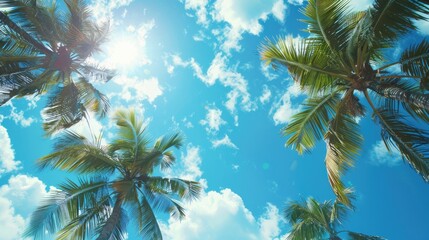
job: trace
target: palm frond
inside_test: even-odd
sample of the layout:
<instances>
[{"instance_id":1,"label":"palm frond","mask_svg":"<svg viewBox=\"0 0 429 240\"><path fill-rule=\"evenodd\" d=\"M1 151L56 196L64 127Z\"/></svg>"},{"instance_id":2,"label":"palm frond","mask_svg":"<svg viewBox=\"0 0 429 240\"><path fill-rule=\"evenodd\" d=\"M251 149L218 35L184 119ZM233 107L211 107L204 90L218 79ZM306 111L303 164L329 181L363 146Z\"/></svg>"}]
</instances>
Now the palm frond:
<instances>
[{"instance_id":1,"label":"palm frond","mask_svg":"<svg viewBox=\"0 0 429 240\"><path fill-rule=\"evenodd\" d=\"M96 194L107 187L107 182L103 179L93 179L87 180L81 179L79 184L69 180L67 183L60 185L60 190L51 190L51 193L43 200L41 205L32 214L28 225L23 235L27 237L31 237L44 239L46 234L53 234L57 232L67 223L71 220L71 216L79 214L79 208Z\"/></svg>"},{"instance_id":2,"label":"palm frond","mask_svg":"<svg viewBox=\"0 0 429 240\"><path fill-rule=\"evenodd\" d=\"M384 240L385 238L378 236L372 236L360 233L359 233L348 231L347 233L351 240Z\"/></svg>"},{"instance_id":3,"label":"palm frond","mask_svg":"<svg viewBox=\"0 0 429 240\"><path fill-rule=\"evenodd\" d=\"M273 63L275 67L277 64L285 66L288 70L294 81L300 84L300 86L313 95L323 91L328 91L336 85L336 79L349 79L348 75L350 73L343 70L336 65L332 65L331 60L328 56L326 56L324 51L321 51L316 47L308 43L308 41L304 39L294 39L289 37L285 39L280 39L275 43L268 41L262 46L260 52L262 60L268 64Z\"/></svg>"},{"instance_id":4,"label":"palm frond","mask_svg":"<svg viewBox=\"0 0 429 240\"><path fill-rule=\"evenodd\" d=\"M118 165L117 161L107 154L105 149L88 142L85 138L75 133L68 131L66 131L57 141L54 152L38 159L37 164L40 168L45 168L50 167L54 169L60 169L72 172L85 173L113 173Z\"/></svg>"},{"instance_id":5,"label":"palm frond","mask_svg":"<svg viewBox=\"0 0 429 240\"><path fill-rule=\"evenodd\" d=\"M327 130L329 120L335 113L335 109L341 96L335 90L333 93L320 97L312 98L308 98L303 105L303 109L300 113L293 115L291 121L283 130L283 134L290 136L286 143L287 146L292 146L297 152L301 154L314 147L316 141L321 139Z\"/></svg>"},{"instance_id":6,"label":"palm frond","mask_svg":"<svg viewBox=\"0 0 429 240\"><path fill-rule=\"evenodd\" d=\"M415 21L418 20L428 20L425 15L429 14L429 1L425 0L416 1L404 0L375 0L372 8L368 10L372 19L373 36L381 42L385 41L390 42L398 39L402 35L407 33L412 30L416 30Z\"/></svg>"},{"instance_id":7,"label":"palm frond","mask_svg":"<svg viewBox=\"0 0 429 240\"><path fill-rule=\"evenodd\" d=\"M184 207L182 207L180 202L173 198L172 194L164 189L158 188L157 189L150 186L145 185L141 188L139 188L143 196L140 198L145 198L153 209L153 210L161 212L168 213L173 217L180 219L183 219L185 216L185 211Z\"/></svg>"},{"instance_id":8,"label":"palm frond","mask_svg":"<svg viewBox=\"0 0 429 240\"><path fill-rule=\"evenodd\" d=\"M325 207L321 208L321 206L312 198L308 198L306 202L297 202L295 201L288 203L287 207L285 210L285 217L292 225L292 229L287 238L288 239L293 240L320 239L328 233L330 227L329 225L329 221L326 217L328 214L327 210L330 211Z\"/></svg>"},{"instance_id":9,"label":"palm frond","mask_svg":"<svg viewBox=\"0 0 429 240\"><path fill-rule=\"evenodd\" d=\"M159 190L161 190L170 194L175 194L182 199L189 200L194 200L199 197L199 195L201 192L202 188L200 183L193 181L185 180L177 178L150 177L145 181L145 185L150 189L156 192Z\"/></svg>"},{"instance_id":10,"label":"palm frond","mask_svg":"<svg viewBox=\"0 0 429 240\"><path fill-rule=\"evenodd\" d=\"M382 105L384 109L394 112L399 113L402 107L410 116L417 120L418 119L429 123L429 112L424 106L425 99L428 98L428 94L422 94L417 83L406 79L398 78L393 78L389 79L386 79L378 84L371 84L370 89L375 91L377 94L373 95L378 99L378 102ZM418 104L414 104L412 100L417 101Z\"/></svg>"},{"instance_id":11,"label":"palm frond","mask_svg":"<svg viewBox=\"0 0 429 240\"><path fill-rule=\"evenodd\" d=\"M114 76L115 75L115 71L109 69L98 65L97 64L93 64L86 63L86 64L81 66L80 68L82 71L82 75L90 79L94 82L107 82L111 80Z\"/></svg>"},{"instance_id":12,"label":"palm frond","mask_svg":"<svg viewBox=\"0 0 429 240\"><path fill-rule=\"evenodd\" d=\"M125 240L125 232L128 221L128 217L125 210L122 206L121 201L115 200L117 201L111 212L105 222L100 224L96 230L98 235L97 240L103 240L107 239L112 240Z\"/></svg>"},{"instance_id":13,"label":"palm frond","mask_svg":"<svg viewBox=\"0 0 429 240\"><path fill-rule=\"evenodd\" d=\"M137 119L134 110L127 111L123 109L121 109L115 112L114 119L119 129L117 136L114 140L110 145L109 152L113 153L116 151L120 150L124 160L127 158L127 161L135 162L142 154L146 153L147 146L148 140L144 137L144 133L145 129L143 126L143 122Z\"/></svg>"},{"instance_id":14,"label":"palm frond","mask_svg":"<svg viewBox=\"0 0 429 240\"><path fill-rule=\"evenodd\" d=\"M374 117L382 128L382 138L387 148L396 147L401 153L404 159L423 177L425 181L429 181L429 132L415 127L405 123L406 119L400 115L391 113L382 109L375 112Z\"/></svg>"},{"instance_id":15,"label":"palm frond","mask_svg":"<svg viewBox=\"0 0 429 240\"><path fill-rule=\"evenodd\" d=\"M411 76L415 76L420 77L420 85L421 89L425 90L429 90L429 42L425 39L419 43L411 46L407 49L405 49L401 55L400 59L398 63L401 64L401 70Z\"/></svg>"},{"instance_id":16,"label":"palm frond","mask_svg":"<svg viewBox=\"0 0 429 240\"><path fill-rule=\"evenodd\" d=\"M140 197L141 201L138 203L137 208L139 220L139 233L148 239L161 240L162 240L162 234L154 213L152 207L149 203L146 197Z\"/></svg>"},{"instance_id":17,"label":"palm frond","mask_svg":"<svg viewBox=\"0 0 429 240\"><path fill-rule=\"evenodd\" d=\"M17 95L19 89L25 87L35 79L34 75L27 69L23 69L17 64L11 63L13 64L0 64L0 106L7 102L9 100Z\"/></svg>"},{"instance_id":18,"label":"palm frond","mask_svg":"<svg viewBox=\"0 0 429 240\"><path fill-rule=\"evenodd\" d=\"M307 5L303 13L309 18L302 20L309 25L307 29L311 34L308 39L310 44L314 44L320 47L326 47L326 52L334 62L339 62L344 67L346 67L346 62L343 58L342 51L344 49L347 42L349 27L347 19L346 19L350 12L347 7L348 1L346 0L337 1L333 0L310 0Z\"/></svg>"},{"instance_id":19,"label":"palm frond","mask_svg":"<svg viewBox=\"0 0 429 240\"><path fill-rule=\"evenodd\" d=\"M429 94L422 94L412 90L408 89L408 91L401 88L398 82L392 82L388 83L371 83L368 89L370 89L386 98L393 99L406 103L410 105L413 105L419 108L426 109L424 110L429 111Z\"/></svg>"},{"instance_id":20,"label":"palm frond","mask_svg":"<svg viewBox=\"0 0 429 240\"><path fill-rule=\"evenodd\" d=\"M77 83L76 82L76 87L78 88L80 95L81 100L83 104L86 108L87 109L95 113L100 117L105 117L107 114L110 105L107 97L95 88L92 84L87 81L87 79L81 77Z\"/></svg>"},{"instance_id":21,"label":"palm frond","mask_svg":"<svg viewBox=\"0 0 429 240\"><path fill-rule=\"evenodd\" d=\"M94 195L91 204L85 204L85 206L81 208L79 215L75 217L57 233L56 238L58 240L64 240L71 239L82 240L89 239L93 238L95 234L95 230L102 222L106 221L108 211L111 206L111 201L110 196L106 196L96 199Z\"/></svg>"},{"instance_id":22,"label":"palm frond","mask_svg":"<svg viewBox=\"0 0 429 240\"><path fill-rule=\"evenodd\" d=\"M78 88L73 82L62 87L58 87L51 95L46 107L43 111L44 118L43 127L46 133L50 135L59 130L67 128L75 124L81 120L85 116L86 112L85 106L81 103L80 98L80 93Z\"/></svg>"},{"instance_id":23,"label":"palm frond","mask_svg":"<svg viewBox=\"0 0 429 240\"><path fill-rule=\"evenodd\" d=\"M340 104L339 108L335 117L330 124L329 131L325 134L325 138L327 145L327 151L325 160L329 181L339 201L345 205L351 207L352 205L349 196L351 190L345 187L341 180L341 178L349 167L353 166L354 159L357 157L363 139L359 133L359 126L353 117L344 112L343 108L345 105Z\"/></svg>"}]
</instances>

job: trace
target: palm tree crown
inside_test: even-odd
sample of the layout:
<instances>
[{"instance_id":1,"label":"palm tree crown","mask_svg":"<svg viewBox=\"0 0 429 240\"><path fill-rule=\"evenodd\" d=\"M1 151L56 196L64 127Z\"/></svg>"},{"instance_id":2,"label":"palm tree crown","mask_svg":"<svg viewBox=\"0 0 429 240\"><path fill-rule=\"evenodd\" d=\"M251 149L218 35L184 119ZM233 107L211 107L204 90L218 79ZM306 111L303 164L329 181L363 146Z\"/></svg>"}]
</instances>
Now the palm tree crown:
<instances>
[{"instance_id":1,"label":"palm tree crown","mask_svg":"<svg viewBox=\"0 0 429 240\"><path fill-rule=\"evenodd\" d=\"M108 146L101 145L101 138L91 141L73 132L67 131L56 143L54 152L38 160L38 165L42 168L51 167L90 176L75 181L69 180L48 196L41 206L33 213L25 235L43 239L47 233L56 234L56 239L91 239L96 238L100 240L117 239L122 239L127 223L129 219L135 222L141 235L148 239L162 239L162 235L155 216L155 211L158 210L169 213L175 217L181 218L185 216L184 209L176 199L194 200L199 194L202 186L197 182L179 179L154 176L154 170L159 167L163 170L171 168L176 159L170 149L174 147L179 148L182 144L182 139L178 133L166 138L162 137L156 141L152 147L148 146L150 142L145 136L145 128L142 122L137 119L133 111L128 112L121 110L115 113L116 124L119 128L117 135ZM131 214L131 219L126 215Z\"/></svg>"},{"instance_id":2,"label":"palm tree crown","mask_svg":"<svg viewBox=\"0 0 429 240\"><path fill-rule=\"evenodd\" d=\"M14 97L21 97L34 94L49 94L47 106L44 111L44 129L48 135L60 129L66 128L78 122L84 117L88 110L94 112L101 118L105 115L109 106L107 98L91 85L91 81L107 81L113 76L112 72L90 63L86 60L99 50L100 44L106 40L108 25L99 26L91 18L91 13L83 0L64 0L67 11L63 12L56 5L54 0L50 6L39 5L40 1L32 0L6 0L0 2L0 55L0 106Z\"/></svg>"},{"instance_id":3,"label":"palm tree crown","mask_svg":"<svg viewBox=\"0 0 429 240\"><path fill-rule=\"evenodd\" d=\"M287 238L289 240L303 240L318 239L341 240L340 234L347 233L348 239L355 240L381 240L385 238L377 236L372 236L345 230L337 230L346 215L348 208L337 201L325 201L322 203L317 202L315 199L310 197L306 202L299 202L295 201L289 202L285 210L284 215L287 220L292 226L292 228Z\"/></svg>"},{"instance_id":4,"label":"palm tree crown","mask_svg":"<svg viewBox=\"0 0 429 240\"><path fill-rule=\"evenodd\" d=\"M307 6L302 12L308 17L303 21L308 24L309 37L298 41L291 38L280 39L276 42L268 41L261 49L262 59L268 63L286 67L293 79L308 96L301 112L293 116L291 121L282 132L290 137L285 144L291 146L300 153L306 152L313 148L317 140L324 138L328 147L325 161L330 183L339 200L347 205L351 204L346 194L351 191L341 182L341 177L348 168L352 166L358 154L363 138L359 133L357 119L366 113L365 105L360 102L365 100L373 113L372 117L381 128L381 136L388 149L398 148L403 157L425 180L429 180L429 132L417 126L429 122L429 42L424 40L411 46L404 50L397 61L386 63L385 54L394 46L399 38L416 29L415 21L429 19L429 1L395 0L375 0L373 6L365 11L354 12L350 11L346 0L309 0ZM391 66L400 66L399 73L391 70Z\"/></svg>"}]
</instances>

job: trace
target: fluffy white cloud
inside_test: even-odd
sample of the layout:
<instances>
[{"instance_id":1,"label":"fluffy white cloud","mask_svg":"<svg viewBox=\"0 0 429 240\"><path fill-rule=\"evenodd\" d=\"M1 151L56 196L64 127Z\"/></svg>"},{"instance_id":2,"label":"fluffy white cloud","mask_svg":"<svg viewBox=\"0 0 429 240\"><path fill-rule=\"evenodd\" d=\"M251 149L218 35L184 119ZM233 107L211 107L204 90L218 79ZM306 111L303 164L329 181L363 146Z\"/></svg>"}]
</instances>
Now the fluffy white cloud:
<instances>
[{"instance_id":1,"label":"fluffy white cloud","mask_svg":"<svg viewBox=\"0 0 429 240\"><path fill-rule=\"evenodd\" d=\"M262 74L263 72L264 77L266 78L270 81L275 79L279 76L278 75L271 72L271 66L266 64L262 62L261 63L261 69L260 67Z\"/></svg>"},{"instance_id":2,"label":"fluffy white cloud","mask_svg":"<svg viewBox=\"0 0 429 240\"><path fill-rule=\"evenodd\" d=\"M9 119L15 122L15 124L18 124L22 126L23 127L28 127L37 120L31 117L26 118L24 115L24 111L22 110L18 111L16 107L13 105L12 101L8 101L7 103L2 106L5 107L10 107L10 113L6 116L1 115L1 120L5 119ZM30 99L29 102L29 107L31 110L32 103Z\"/></svg>"},{"instance_id":3,"label":"fluffy white cloud","mask_svg":"<svg viewBox=\"0 0 429 240\"><path fill-rule=\"evenodd\" d=\"M5 198L0 197L0 222L1 228L5 230L1 234L1 240L19 240L25 227L25 219L21 215L17 215L11 201Z\"/></svg>"},{"instance_id":4,"label":"fluffy white cloud","mask_svg":"<svg viewBox=\"0 0 429 240\"><path fill-rule=\"evenodd\" d=\"M375 143L372 147L371 153L370 154L371 162L376 165L382 165L395 166L399 165L402 160L401 154L397 148L393 147L390 148L391 151L389 152L384 143L381 139Z\"/></svg>"},{"instance_id":5,"label":"fluffy white cloud","mask_svg":"<svg viewBox=\"0 0 429 240\"><path fill-rule=\"evenodd\" d=\"M115 94L124 100L128 102L132 100L138 102L144 100L148 100L151 104L158 97L163 94L163 90L159 83L158 79L154 77L147 79L142 80L136 77L128 77L124 75L116 77L112 80L121 87L122 85L122 92Z\"/></svg>"},{"instance_id":6,"label":"fluffy white cloud","mask_svg":"<svg viewBox=\"0 0 429 240\"><path fill-rule=\"evenodd\" d=\"M299 85L295 84L294 84L290 86L289 86L279 101L274 104L273 105L270 111L270 114L273 114L273 119L275 123L275 125L287 123L291 121L292 116L300 111L300 106L296 106L296 104L292 103L292 99L293 99L302 95L303 94L301 90L300 89Z\"/></svg>"},{"instance_id":7,"label":"fluffy white cloud","mask_svg":"<svg viewBox=\"0 0 429 240\"><path fill-rule=\"evenodd\" d=\"M229 147L234 149L238 149L238 148L231 140L228 135L225 135L224 138L215 140L212 141L212 146L215 148L219 148L217 147L224 146Z\"/></svg>"},{"instance_id":8,"label":"fluffy white cloud","mask_svg":"<svg viewBox=\"0 0 429 240\"><path fill-rule=\"evenodd\" d=\"M353 0L349 2L349 7L354 11L362 11L366 10L370 7L371 7L374 1L375 0Z\"/></svg>"},{"instance_id":9,"label":"fluffy white cloud","mask_svg":"<svg viewBox=\"0 0 429 240\"><path fill-rule=\"evenodd\" d=\"M304 0L288 0L288 3L295 5L301 6L302 4L303 6Z\"/></svg>"},{"instance_id":10,"label":"fluffy white cloud","mask_svg":"<svg viewBox=\"0 0 429 240\"><path fill-rule=\"evenodd\" d=\"M98 22L103 23L109 20L112 20L113 14L113 10L114 10L121 7L127 6L134 0L92 0L90 5L90 9L92 13L92 15Z\"/></svg>"},{"instance_id":11,"label":"fluffy white cloud","mask_svg":"<svg viewBox=\"0 0 429 240\"><path fill-rule=\"evenodd\" d=\"M189 67L193 69L194 75L208 86L214 85L218 80L223 86L232 89L227 94L227 99L224 106L233 114L235 119L238 119L237 112L237 105L239 104L242 110L249 112L256 109L256 104L251 100L251 96L248 89L248 83L241 74L234 69L229 68L227 57L220 53L218 53L212 61L205 75L199 64L192 58L188 61L183 60L179 55L171 55L170 58L171 64L167 61L165 62L167 69L171 74L176 66Z\"/></svg>"},{"instance_id":12,"label":"fluffy white cloud","mask_svg":"<svg viewBox=\"0 0 429 240\"><path fill-rule=\"evenodd\" d=\"M204 126L206 126L206 130L208 133L212 133L214 134L218 132L220 128L220 126L226 124L226 122L221 118L222 112L221 110L215 107L212 107L206 106L207 114L206 113L206 118L200 121L200 124Z\"/></svg>"},{"instance_id":13,"label":"fluffy white cloud","mask_svg":"<svg viewBox=\"0 0 429 240\"><path fill-rule=\"evenodd\" d=\"M209 22L208 15L207 7L208 3L208 0L184 0L185 5L185 9L188 10L194 10L197 18L197 23L204 25L202 26L207 26ZM181 1L182 3L183 1L183 0Z\"/></svg>"},{"instance_id":14,"label":"fluffy white cloud","mask_svg":"<svg viewBox=\"0 0 429 240\"><path fill-rule=\"evenodd\" d=\"M205 193L196 201L185 205L186 213L186 218L181 221L170 218L168 225L161 224L163 234L166 239L185 240L195 240L203 238L208 240L213 239L219 239L270 240L275 239L280 236L279 225L281 221L278 209L269 203L263 216L256 220L252 213L246 207L241 197L229 189L224 189L219 192L213 191Z\"/></svg>"},{"instance_id":15,"label":"fluffy white cloud","mask_svg":"<svg viewBox=\"0 0 429 240\"><path fill-rule=\"evenodd\" d=\"M186 149L186 154L182 153L181 157L182 163L182 169L179 175L181 179L194 180L198 180L201 178L202 174L200 167L202 160L200 156L200 149L198 146L194 146L190 144L189 144Z\"/></svg>"},{"instance_id":16,"label":"fluffy white cloud","mask_svg":"<svg viewBox=\"0 0 429 240\"><path fill-rule=\"evenodd\" d=\"M425 35L429 35L429 21L421 20L417 21L415 21L415 23L420 34ZM429 18L429 15L424 16L428 18Z\"/></svg>"},{"instance_id":17,"label":"fluffy white cloud","mask_svg":"<svg viewBox=\"0 0 429 240\"><path fill-rule=\"evenodd\" d=\"M273 15L277 20L284 21L284 13L286 6L283 0L268 0L264 1L254 0L217 0L214 4L214 8L211 13L215 21L220 22L225 22L229 25L223 29L224 33L217 36L227 36L223 40L223 44L222 48L225 52L229 53L231 49L240 50L239 42L242 38L242 34L247 33L257 35L261 32L263 28L259 21L266 21L269 15Z\"/></svg>"},{"instance_id":18,"label":"fluffy white cloud","mask_svg":"<svg viewBox=\"0 0 429 240\"><path fill-rule=\"evenodd\" d=\"M7 229L7 231L2 231L0 238L3 240L15 240L22 239L21 235L25 227L25 224L30 214L37 206L42 198L48 194L46 190L46 185L36 177L32 177L25 175L16 175L18 176L13 176L9 179L7 184L0 186L0 225L3 229Z\"/></svg>"},{"instance_id":19,"label":"fluffy white cloud","mask_svg":"<svg viewBox=\"0 0 429 240\"><path fill-rule=\"evenodd\" d=\"M0 177L2 173L11 172L11 171L19 169L20 161L16 161L14 151L8 134L7 129L0 125Z\"/></svg>"},{"instance_id":20,"label":"fluffy white cloud","mask_svg":"<svg viewBox=\"0 0 429 240\"><path fill-rule=\"evenodd\" d=\"M259 98L259 101L263 104L265 104L269 102L271 98L272 94L270 89L269 89L267 85L263 85L263 90L262 94Z\"/></svg>"}]
</instances>

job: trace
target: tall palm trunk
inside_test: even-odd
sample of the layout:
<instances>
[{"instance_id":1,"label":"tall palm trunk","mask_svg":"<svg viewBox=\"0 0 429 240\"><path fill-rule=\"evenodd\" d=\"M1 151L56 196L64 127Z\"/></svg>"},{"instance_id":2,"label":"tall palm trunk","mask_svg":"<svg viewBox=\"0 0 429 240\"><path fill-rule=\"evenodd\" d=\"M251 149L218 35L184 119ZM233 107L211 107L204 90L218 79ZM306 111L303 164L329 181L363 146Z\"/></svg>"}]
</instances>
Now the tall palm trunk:
<instances>
[{"instance_id":1,"label":"tall palm trunk","mask_svg":"<svg viewBox=\"0 0 429 240\"><path fill-rule=\"evenodd\" d=\"M40 42L35 39L31 36L24 30L12 21L7 15L0 11L0 22L1 22L17 33L27 41L39 50L46 55L50 55L52 52L47 48Z\"/></svg>"},{"instance_id":2,"label":"tall palm trunk","mask_svg":"<svg viewBox=\"0 0 429 240\"><path fill-rule=\"evenodd\" d=\"M420 108L423 108L429 111L429 95L425 94L413 93L409 92L398 87L393 85L384 85L377 83L373 82L369 84L368 88L372 90L378 94L383 96L387 98L393 99L415 105L416 106Z\"/></svg>"},{"instance_id":3,"label":"tall palm trunk","mask_svg":"<svg viewBox=\"0 0 429 240\"><path fill-rule=\"evenodd\" d=\"M97 239L98 240L109 240L116 226L118 225L122 211L121 204L122 206L122 200L119 198L117 198L114 207L110 216L106 223L103 227Z\"/></svg>"}]
</instances>

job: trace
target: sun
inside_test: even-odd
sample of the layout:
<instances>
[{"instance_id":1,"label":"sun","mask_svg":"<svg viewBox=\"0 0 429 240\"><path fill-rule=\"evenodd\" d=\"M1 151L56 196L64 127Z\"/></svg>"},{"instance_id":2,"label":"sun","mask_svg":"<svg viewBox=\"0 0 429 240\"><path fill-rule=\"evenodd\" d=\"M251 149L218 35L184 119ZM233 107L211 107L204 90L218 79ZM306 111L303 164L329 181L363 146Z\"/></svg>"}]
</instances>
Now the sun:
<instances>
[{"instance_id":1,"label":"sun","mask_svg":"<svg viewBox=\"0 0 429 240\"><path fill-rule=\"evenodd\" d=\"M114 40L110 43L107 50L108 58L108 64L113 68L119 70L129 70L139 65L140 63L141 49L140 45L136 39L131 37L123 37Z\"/></svg>"}]
</instances>

